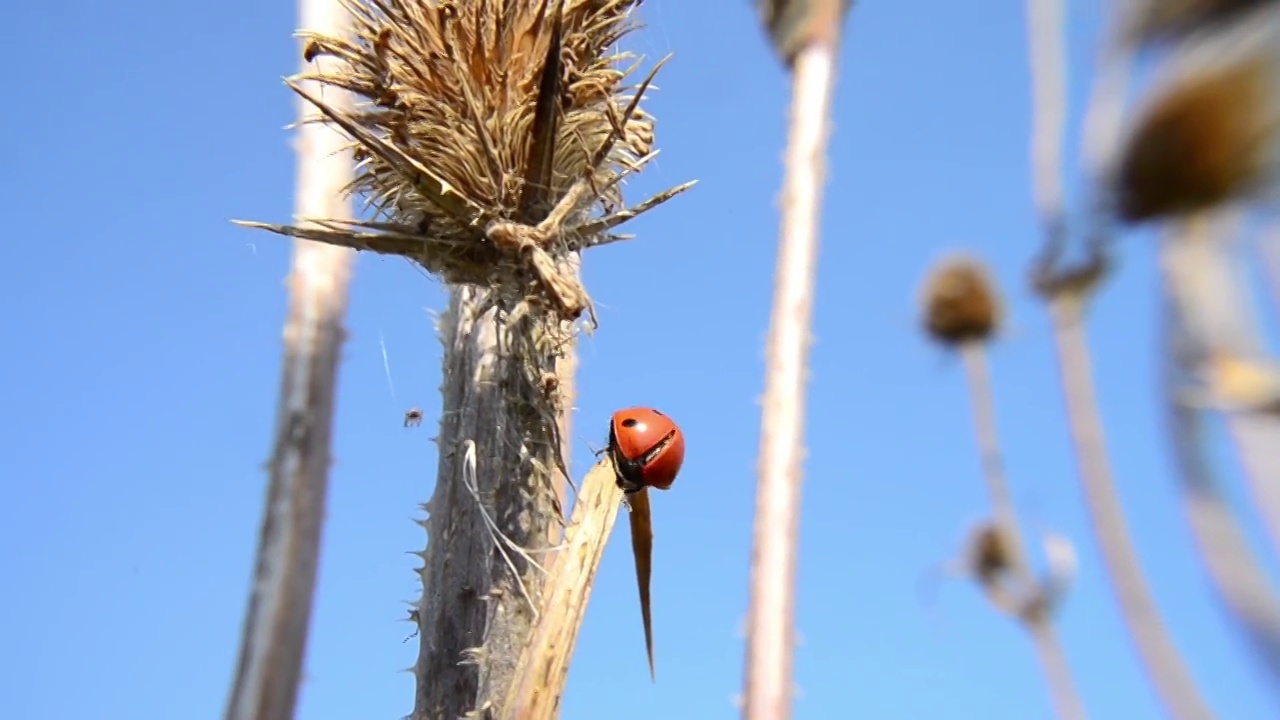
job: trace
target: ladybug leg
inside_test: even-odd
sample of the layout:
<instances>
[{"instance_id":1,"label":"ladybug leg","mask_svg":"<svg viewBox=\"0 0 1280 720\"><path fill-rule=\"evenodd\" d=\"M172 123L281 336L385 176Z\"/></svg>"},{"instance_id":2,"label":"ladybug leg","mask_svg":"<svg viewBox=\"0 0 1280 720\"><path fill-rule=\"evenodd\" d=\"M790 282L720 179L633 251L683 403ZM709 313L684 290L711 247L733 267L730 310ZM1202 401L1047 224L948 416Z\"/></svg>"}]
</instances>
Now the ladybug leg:
<instances>
[{"instance_id":1,"label":"ladybug leg","mask_svg":"<svg viewBox=\"0 0 1280 720\"><path fill-rule=\"evenodd\" d=\"M629 512L631 512L633 508L631 504L630 498L645 488L641 487L632 487L625 485L620 481L618 486L623 489L624 493L622 500L623 507Z\"/></svg>"},{"instance_id":2,"label":"ladybug leg","mask_svg":"<svg viewBox=\"0 0 1280 720\"><path fill-rule=\"evenodd\" d=\"M612 444L605 448L614 468L616 485L627 494L632 494L642 488L641 484L635 482L630 478L637 477L640 468L635 462L628 460L619 453L613 450Z\"/></svg>"}]
</instances>

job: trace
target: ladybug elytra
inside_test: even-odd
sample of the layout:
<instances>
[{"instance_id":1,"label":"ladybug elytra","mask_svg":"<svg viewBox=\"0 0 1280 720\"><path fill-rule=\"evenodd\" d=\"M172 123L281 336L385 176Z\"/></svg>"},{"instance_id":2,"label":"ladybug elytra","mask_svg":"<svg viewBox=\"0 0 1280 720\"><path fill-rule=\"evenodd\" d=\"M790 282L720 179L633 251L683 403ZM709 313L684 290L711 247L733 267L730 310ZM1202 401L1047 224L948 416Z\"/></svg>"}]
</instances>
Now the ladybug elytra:
<instances>
[{"instance_id":1,"label":"ladybug elytra","mask_svg":"<svg viewBox=\"0 0 1280 720\"><path fill-rule=\"evenodd\" d=\"M611 418L608 449L618 475L618 484L630 495L648 486L664 490L671 487L682 465L684 454L684 438L681 430L669 417L656 409L640 407L634 407L616 411Z\"/></svg>"}]
</instances>

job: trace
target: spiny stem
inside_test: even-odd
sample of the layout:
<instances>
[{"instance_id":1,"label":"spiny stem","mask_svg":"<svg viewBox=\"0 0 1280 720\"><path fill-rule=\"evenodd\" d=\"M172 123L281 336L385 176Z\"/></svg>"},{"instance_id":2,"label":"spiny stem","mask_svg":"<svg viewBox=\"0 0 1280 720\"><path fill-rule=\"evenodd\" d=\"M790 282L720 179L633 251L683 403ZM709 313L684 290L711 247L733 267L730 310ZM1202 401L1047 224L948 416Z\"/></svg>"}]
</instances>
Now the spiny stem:
<instances>
[{"instance_id":1,"label":"spiny stem","mask_svg":"<svg viewBox=\"0 0 1280 720\"><path fill-rule=\"evenodd\" d=\"M354 251L297 239L289 279L290 296L284 333L284 358L274 444L251 597L243 629L237 670L224 716L225 720L293 720L313 604L331 458L331 432L345 313ZM313 122L300 126L296 141L298 164L295 215L302 217L348 218L353 212L343 192L355 173L345 140L330 128ZM348 23L348 15L335 0L301 0L302 25L339 35ZM337 90L329 96L338 107L349 107L350 95ZM299 113L305 118L310 107L303 101Z\"/></svg>"},{"instance_id":2,"label":"spiny stem","mask_svg":"<svg viewBox=\"0 0 1280 720\"><path fill-rule=\"evenodd\" d=\"M798 54L793 69L792 117L787 149L778 258L768 346L753 543L744 715L748 720L785 720L791 716L796 571L801 491L806 368L810 341L828 118L836 66L836 49L833 44L813 43Z\"/></svg>"}]
</instances>

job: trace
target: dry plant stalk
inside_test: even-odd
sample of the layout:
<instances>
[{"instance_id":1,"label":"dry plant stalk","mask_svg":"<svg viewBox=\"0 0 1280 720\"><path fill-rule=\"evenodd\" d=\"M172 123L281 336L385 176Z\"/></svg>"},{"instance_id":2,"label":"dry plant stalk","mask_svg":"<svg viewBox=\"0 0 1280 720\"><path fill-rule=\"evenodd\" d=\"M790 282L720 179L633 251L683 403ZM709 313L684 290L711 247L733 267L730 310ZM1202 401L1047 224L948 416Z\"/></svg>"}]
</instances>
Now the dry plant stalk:
<instances>
[{"instance_id":1,"label":"dry plant stalk","mask_svg":"<svg viewBox=\"0 0 1280 720\"><path fill-rule=\"evenodd\" d=\"M1047 236L1044 250L1031 273L1034 287L1047 304L1052 324L1069 426L1086 501L1107 572L1122 613L1147 672L1169 716L1178 720L1207 720L1213 716L1198 691L1155 606L1130 537L1111 469L1093 381L1083 313L1090 296L1109 268L1106 246L1110 224L1106 218L1100 224L1104 228L1089 240L1090 259L1080 266L1063 266L1061 262L1068 236L1060 184L1060 151L1044 152L1041 144L1061 147L1066 90L1061 18L1065 15L1060 0L1028 0L1028 34L1034 87L1033 134L1038 140L1032 159L1038 205ZM1096 156L1101 149L1109 149L1118 103L1112 84L1118 76L1111 75L1095 94L1092 101L1106 107L1091 107L1092 121L1086 127L1087 165L1098 181L1110 182L1112 159ZM1115 71L1108 63L1104 71Z\"/></svg>"},{"instance_id":2,"label":"dry plant stalk","mask_svg":"<svg viewBox=\"0 0 1280 720\"><path fill-rule=\"evenodd\" d=\"M558 717L563 689L580 626L593 588L594 578L623 499L612 462L606 459L595 465L585 478L560 550L548 569L548 580L543 592L540 611L541 619L521 655L505 707L510 709L508 716L525 720L551 720Z\"/></svg>"},{"instance_id":3,"label":"dry plant stalk","mask_svg":"<svg viewBox=\"0 0 1280 720\"><path fill-rule=\"evenodd\" d=\"M966 559L967 572L976 579L995 608L1017 620L1028 632L1046 675L1055 712L1061 720L1082 720L1087 716L1074 683L1065 655L1053 629L1052 614L1068 581L1053 574L1041 582L1032 573L1005 474L997 427L987 350L1002 320L1002 305L995 285L985 267L975 260L959 257L943 261L927 278L923 290L924 329L934 341L961 354L966 368L983 473L993 505L995 520L981 525L971 539Z\"/></svg>"},{"instance_id":4,"label":"dry plant stalk","mask_svg":"<svg viewBox=\"0 0 1280 720\"><path fill-rule=\"evenodd\" d=\"M743 714L749 720L784 720L792 714L795 588L801 491L806 369L811 330L828 123L841 27L849 3L838 0L775 0L761 4L767 24L778 38L776 21L786 17L792 40L774 47L792 71L793 87L781 206L781 224L767 354L753 542Z\"/></svg>"},{"instance_id":5,"label":"dry plant stalk","mask_svg":"<svg viewBox=\"0 0 1280 720\"><path fill-rule=\"evenodd\" d=\"M634 27L630 16L638 0L342 0L355 18L355 37L306 31L308 57L332 55L347 61L346 70L316 75L322 85L350 90L364 100L355 110L338 108L293 80L289 83L352 140L360 170L348 190L366 200L370 220L322 219L307 227L246 223L286 235L408 258L452 286L450 305L437 327L444 347L439 468L425 526L429 540L422 556L415 720L509 717L505 704L524 648L537 629L545 569L562 518L559 497L568 475L565 439L577 318L593 309L577 272L580 251L625 238L612 233L618 226L693 186L688 182L628 208L622 203L622 182L654 158L654 119L639 108L658 68L633 85L628 54L615 52L618 41Z\"/></svg>"},{"instance_id":6,"label":"dry plant stalk","mask_svg":"<svg viewBox=\"0 0 1280 720\"><path fill-rule=\"evenodd\" d=\"M339 363L353 254L350 250L298 240L294 246L284 338L284 359L268 485L252 589L243 630L235 678L224 716L228 720L293 720L313 603L331 457L331 433ZM295 214L300 217L350 218L351 205L342 192L353 176L353 166L342 137L328 128L315 124L301 126L295 141L298 160ZM300 11L302 23L338 34L346 24L346 14L335 0L301 0ZM339 91L330 95L335 107L346 112L351 98ZM311 108L301 102L300 114L305 119Z\"/></svg>"},{"instance_id":7,"label":"dry plant stalk","mask_svg":"<svg viewBox=\"0 0 1280 720\"><path fill-rule=\"evenodd\" d=\"M1158 611L1134 548L1111 470L1094 385L1082 314L1086 296L1066 290L1047 295L1070 431L1086 501L1104 564L1123 616L1148 674L1167 713L1177 720L1210 720L1214 715L1202 698Z\"/></svg>"},{"instance_id":8,"label":"dry plant stalk","mask_svg":"<svg viewBox=\"0 0 1280 720\"><path fill-rule=\"evenodd\" d=\"M1248 301L1238 290L1240 278L1230 269L1229 244L1213 237L1208 218L1196 216L1172 229L1162 244L1161 257L1165 288L1166 377L1165 382L1171 432L1186 499L1188 516L1207 571L1229 614L1237 621L1248 644L1271 678L1273 688L1280 688L1280 603L1261 563L1250 547L1245 532L1222 494L1206 449L1200 413L1179 390L1181 377L1206 376L1205 368L1219 352L1236 352L1262 344L1251 325ZM1229 414L1228 425L1235 437L1253 486L1273 485L1278 477L1257 477L1251 457L1274 455L1277 425L1263 425L1260 433L1242 432L1242 426L1264 419L1248 412ZM1263 506L1264 517L1275 511Z\"/></svg>"}]
</instances>

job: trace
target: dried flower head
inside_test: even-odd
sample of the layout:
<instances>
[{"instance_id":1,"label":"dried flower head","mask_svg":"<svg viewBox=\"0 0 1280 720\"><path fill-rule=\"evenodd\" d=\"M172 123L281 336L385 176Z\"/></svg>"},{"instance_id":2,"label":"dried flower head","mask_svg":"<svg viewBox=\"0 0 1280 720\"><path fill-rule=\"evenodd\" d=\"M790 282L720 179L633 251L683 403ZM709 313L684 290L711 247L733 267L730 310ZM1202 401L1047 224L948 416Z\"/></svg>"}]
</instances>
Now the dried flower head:
<instances>
[{"instance_id":1,"label":"dried flower head","mask_svg":"<svg viewBox=\"0 0 1280 720\"><path fill-rule=\"evenodd\" d=\"M1197 31L1208 29L1234 21L1246 13L1268 6L1278 6L1277 0L1139 0L1121 4L1121 10L1126 15L1121 19L1123 39L1131 44L1138 45L1176 39Z\"/></svg>"},{"instance_id":2,"label":"dried flower head","mask_svg":"<svg viewBox=\"0 0 1280 720\"><path fill-rule=\"evenodd\" d=\"M994 521L986 521L974 528L968 542L966 557L967 570L987 589L997 587L1012 567L1013 551L1010 536Z\"/></svg>"},{"instance_id":3,"label":"dried flower head","mask_svg":"<svg viewBox=\"0 0 1280 720\"><path fill-rule=\"evenodd\" d=\"M936 341L947 346L956 346L971 342L983 342L989 340L996 330L1001 318L1001 304L996 289L985 268L980 262L966 258L955 258L943 262L930 274L924 285L923 294L924 326L927 332Z\"/></svg>"},{"instance_id":4,"label":"dried flower head","mask_svg":"<svg viewBox=\"0 0 1280 720\"><path fill-rule=\"evenodd\" d=\"M483 286L511 299L542 301L566 317L576 317L590 302L564 258L574 252L617 239L610 230L693 185L689 182L631 208L622 207L621 180L654 157L654 120L639 107L658 67L636 86L625 82L634 67L618 67L631 56L613 49L633 27L629 16L639 0L511 0L499 1L341 0L353 16L354 34L351 39L304 32L304 55L319 62L318 72L290 79L289 85L322 112L322 120L351 137L359 175L349 190L365 200L373 219L352 223L311 219L316 225L287 226L244 223L287 235L410 258L447 283ZM354 92L362 102L350 115L328 105L305 81Z\"/></svg>"},{"instance_id":5,"label":"dried flower head","mask_svg":"<svg viewBox=\"0 0 1280 720\"><path fill-rule=\"evenodd\" d=\"M1218 62L1206 54L1188 58L1139 116L1120 153L1116 176L1116 205L1120 219L1132 223L1169 218L1210 209L1255 195L1273 181L1280 116L1277 105L1276 60L1272 52L1260 50Z\"/></svg>"}]
</instances>

